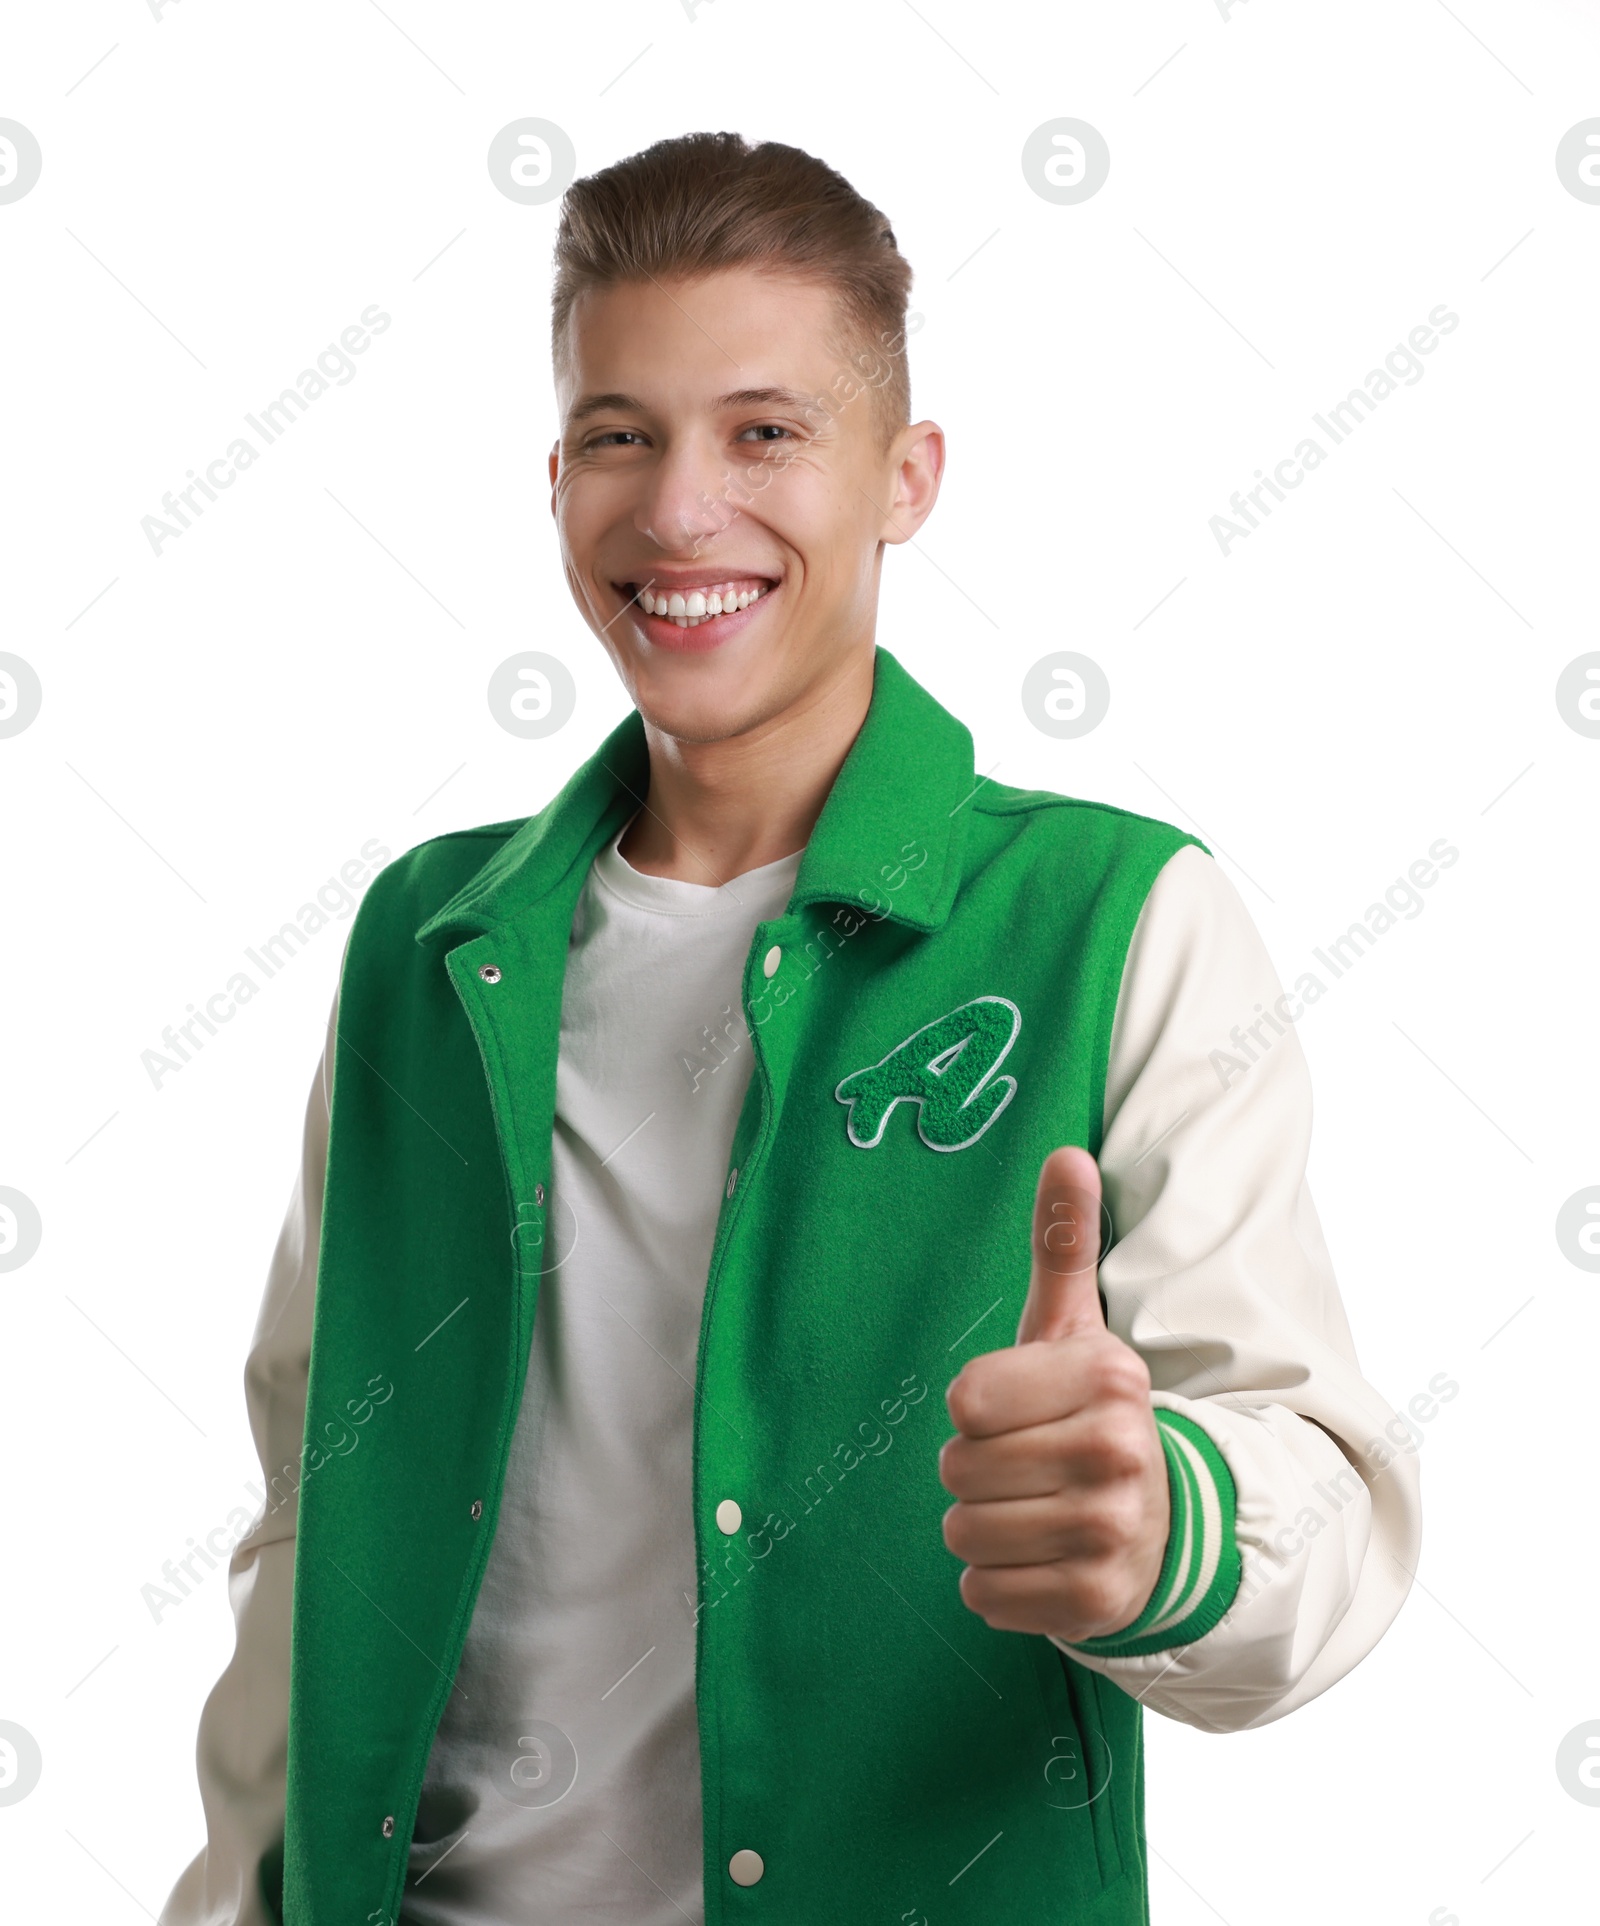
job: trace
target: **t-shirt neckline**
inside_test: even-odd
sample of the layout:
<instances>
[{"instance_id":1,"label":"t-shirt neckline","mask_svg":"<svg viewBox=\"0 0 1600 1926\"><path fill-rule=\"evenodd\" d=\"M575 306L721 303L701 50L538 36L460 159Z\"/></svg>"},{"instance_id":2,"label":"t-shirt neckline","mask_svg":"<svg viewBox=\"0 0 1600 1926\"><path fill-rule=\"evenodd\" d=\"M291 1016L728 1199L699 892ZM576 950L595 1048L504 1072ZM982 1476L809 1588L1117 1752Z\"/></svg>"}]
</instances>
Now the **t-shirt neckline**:
<instances>
[{"instance_id":1,"label":"t-shirt neckline","mask_svg":"<svg viewBox=\"0 0 1600 1926\"><path fill-rule=\"evenodd\" d=\"M742 873L720 885L699 883L645 873L634 868L620 852L619 844L630 825L624 824L595 859L592 875L612 895L638 908L671 915L710 916L738 913L752 899L766 904L780 888L785 901L804 854L803 849Z\"/></svg>"}]
</instances>

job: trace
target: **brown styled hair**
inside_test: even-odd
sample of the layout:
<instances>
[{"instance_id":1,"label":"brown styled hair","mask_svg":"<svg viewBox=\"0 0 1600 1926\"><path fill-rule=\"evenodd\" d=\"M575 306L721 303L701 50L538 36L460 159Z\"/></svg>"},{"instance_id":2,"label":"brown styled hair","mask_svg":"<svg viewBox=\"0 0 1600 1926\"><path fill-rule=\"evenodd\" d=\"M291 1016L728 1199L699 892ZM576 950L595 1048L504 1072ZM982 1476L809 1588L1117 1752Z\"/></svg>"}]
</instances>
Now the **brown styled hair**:
<instances>
[{"instance_id":1,"label":"brown styled hair","mask_svg":"<svg viewBox=\"0 0 1600 1926\"><path fill-rule=\"evenodd\" d=\"M868 390L882 446L910 419L910 387L906 353L906 312L912 276L885 215L824 162L800 149L773 141L751 143L737 133L696 132L663 140L570 185L564 196L554 254L552 349L558 367L564 358L573 305L584 293L630 282L690 277L745 264L790 273L835 289L844 326L832 345L847 365L840 371Z\"/></svg>"}]
</instances>

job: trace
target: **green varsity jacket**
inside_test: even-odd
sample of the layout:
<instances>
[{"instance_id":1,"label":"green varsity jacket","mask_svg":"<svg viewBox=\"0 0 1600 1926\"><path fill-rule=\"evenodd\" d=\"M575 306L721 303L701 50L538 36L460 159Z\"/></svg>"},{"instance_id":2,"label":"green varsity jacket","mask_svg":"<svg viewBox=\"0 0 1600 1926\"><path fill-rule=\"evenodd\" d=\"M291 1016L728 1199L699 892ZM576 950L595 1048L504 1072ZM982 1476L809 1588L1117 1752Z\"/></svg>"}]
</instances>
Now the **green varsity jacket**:
<instances>
[{"instance_id":1,"label":"green varsity jacket","mask_svg":"<svg viewBox=\"0 0 1600 1926\"><path fill-rule=\"evenodd\" d=\"M1147 890L1186 834L1118 809L977 780L970 733L880 648L869 711L816 824L783 915L756 928L741 983L754 1063L730 1153L702 1312L695 1397L696 1664L707 1924L1126 1926L1147 1919L1140 1708L1045 1637L994 1631L963 1605L942 1532L943 1389L966 1358L1010 1339L1028 1287L1031 1208L1041 1160L1063 1142L1099 1151L1109 1042L1125 957ZM575 907L594 855L642 803L649 775L643 724L633 712L536 816L431 840L380 872L355 918L342 971L295 1567L284 1843L260 1868L269 1908L290 1926L386 1926L398 1916L418 1793L488 1558L538 1308L564 971ZM1183 1645L1218 1622L1239 1583L1231 1516L1213 1574L1197 1591L1184 1440L1206 1454L1227 1512L1232 1480L1199 1426L1160 1410L1174 1515L1165 1571L1139 1621L1091 1649L1116 1654ZM340 1457L336 1443L381 1394L388 1411L370 1449ZM754 1849L764 1868L755 1884L734 1883L729 1859ZM714 1514L732 1493L744 1520L729 1537ZM420 1351L399 1334L430 1329L461 1307Z\"/></svg>"}]
</instances>

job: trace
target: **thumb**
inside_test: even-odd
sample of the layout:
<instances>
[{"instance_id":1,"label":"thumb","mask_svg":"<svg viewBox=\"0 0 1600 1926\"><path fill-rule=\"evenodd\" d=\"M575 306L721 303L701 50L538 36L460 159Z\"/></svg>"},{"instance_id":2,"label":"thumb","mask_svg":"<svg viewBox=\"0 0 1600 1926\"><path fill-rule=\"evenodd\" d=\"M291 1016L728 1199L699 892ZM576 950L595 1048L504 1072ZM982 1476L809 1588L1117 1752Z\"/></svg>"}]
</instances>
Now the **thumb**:
<instances>
[{"instance_id":1,"label":"thumb","mask_svg":"<svg viewBox=\"0 0 1600 1926\"><path fill-rule=\"evenodd\" d=\"M1101 1180L1097 1164L1085 1148L1064 1145L1051 1153L1043 1164L1036 1193L1032 1229L1032 1264L1029 1290L1018 1329L1017 1343L1066 1337L1081 1330L1105 1328L1098 1295L1097 1267L1100 1251Z\"/></svg>"}]
</instances>

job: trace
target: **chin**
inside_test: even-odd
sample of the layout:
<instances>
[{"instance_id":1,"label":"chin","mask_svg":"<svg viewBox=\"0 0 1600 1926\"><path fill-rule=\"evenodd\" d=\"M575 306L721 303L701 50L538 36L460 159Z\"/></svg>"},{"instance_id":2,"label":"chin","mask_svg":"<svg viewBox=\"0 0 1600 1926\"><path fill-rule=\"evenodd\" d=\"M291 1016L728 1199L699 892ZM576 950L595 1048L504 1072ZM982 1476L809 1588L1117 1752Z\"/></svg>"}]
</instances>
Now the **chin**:
<instances>
[{"instance_id":1,"label":"chin","mask_svg":"<svg viewBox=\"0 0 1600 1926\"><path fill-rule=\"evenodd\" d=\"M640 688L634 700L645 722L653 729L682 743L706 744L728 740L742 734L761 723L782 704L777 701L767 704L753 702L747 693L715 692L708 690L662 692L656 689Z\"/></svg>"},{"instance_id":2,"label":"chin","mask_svg":"<svg viewBox=\"0 0 1600 1926\"><path fill-rule=\"evenodd\" d=\"M864 663L870 687L871 625L846 648L822 642L809 625L798 631L789 624L773 623L764 635L739 637L723 647L703 649L643 646L619 630L603 638L625 689L647 724L655 731L686 744L713 744L747 735L789 712L809 708Z\"/></svg>"}]
</instances>

